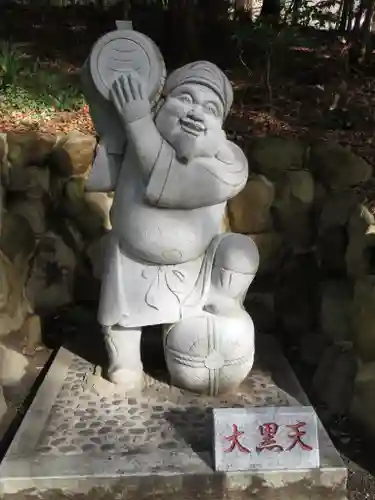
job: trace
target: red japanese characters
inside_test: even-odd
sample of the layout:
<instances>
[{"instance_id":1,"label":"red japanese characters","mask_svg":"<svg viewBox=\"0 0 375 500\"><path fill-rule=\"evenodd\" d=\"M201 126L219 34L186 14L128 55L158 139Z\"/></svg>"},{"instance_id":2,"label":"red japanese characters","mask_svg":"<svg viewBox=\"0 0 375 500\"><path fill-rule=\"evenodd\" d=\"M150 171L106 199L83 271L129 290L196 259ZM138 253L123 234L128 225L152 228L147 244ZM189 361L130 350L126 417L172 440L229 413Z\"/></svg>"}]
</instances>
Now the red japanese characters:
<instances>
[{"instance_id":1,"label":"red japanese characters","mask_svg":"<svg viewBox=\"0 0 375 500\"><path fill-rule=\"evenodd\" d=\"M244 434L244 432L238 431L238 428L236 424L232 425L233 430L233 434L230 436L225 437L225 439L231 442L231 444L229 448L225 450L225 454L233 451L236 447L238 448L240 452L247 453L251 453L249 449L243 446L239 441L239 437Z\"/></svg>"},{"instance_id":2,"label":"red japanese characters","mask_svg":"<svg viewBox=\"0 0 375 500\"><path fill-rule=\"evenodd\" d=\"M306 435L306 430L303 429L306 425L306 422L297 421L297 423L284 426L291 430L286 434L289 441L287 446L282 446L277 440L277 434L280 428L278 424L274 422L265 423L259 426L259 431L262 439L256 447L256 452L260 453L265 450L280 452L290 451L299 446L304 451L312 451L313 447L305 443L302 438ZM244 431L239 430L237 424L232 424L233 433L229 436L223 438L231 443L229 447L223 451L227 453L233 452L236 448L243 453L251 453L251 450L244 446L240 441L240 437L245 435Z\"/></svg>"},{"instance_id":3,"label":"red japanese characters","mask_svg":"<svg viewBox=\"0 0 375 500\"><path fill-rule=\"evenodd\" d=\"M294 440L293 441L290 446L285 450L288 451L292 450L295 446L299 445L304 451L311 451L314 449L313 448L302 441L302 437L306 435L306 431L301 429L307 424L304 422L297 422L296 424L292 425L287 425L287 427L291 429L293 432L288 434L289 439L290 438Z\"/></svg>"},{"instance_id":4,"label":"red japanese characters","mask_svg":"<svg viewBox=\"0 0 375 500\"><path fill-rule=\"evenodd\" d=\"M266 423L259 426L259 431L263 438L260 444L255 448L258 453L266 449L272 451L278 451L280 452L284 450L282 446L277 443L275 437L277 432L279 428L278 424L274 423Z\"/></svg>"}]
</instances>

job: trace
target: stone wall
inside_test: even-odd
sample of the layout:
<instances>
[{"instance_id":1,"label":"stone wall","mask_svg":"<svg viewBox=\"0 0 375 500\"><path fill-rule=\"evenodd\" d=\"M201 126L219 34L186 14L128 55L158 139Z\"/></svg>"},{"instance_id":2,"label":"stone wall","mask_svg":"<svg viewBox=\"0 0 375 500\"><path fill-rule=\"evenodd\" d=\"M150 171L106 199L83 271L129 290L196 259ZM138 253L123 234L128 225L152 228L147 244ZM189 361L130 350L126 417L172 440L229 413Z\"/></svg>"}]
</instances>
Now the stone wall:
<instances>
[{"instance_id":1,"label":"stone wall","mask_svg":"<svg viewBox=\"0 0 375 500\"><path fill-rule=\"evenodd\" d=\"M106 193L84 193L84 177L89 172L96 141L94 137L73 132L66 135L56 136L32 133L22 134L0 134L0 171L1 175L0 204L0 409L0 436L19 407L48 356L42 346L41 319L62 307L80 300L93 302L97 299L99 283L93 277L88 256L93 243L99 240L109 226L109 211L112 200Z\"/></svg>"},{"instance_id":2,"label":"stone wall","mask_svg":"<svg viewBox=\"0 0 375 500\"><path fill-rule=\"evenodd\" d=\"M259 330L275 332L296 348L300 359L312 368L314 386L319 398L333 414L345 413L350 409L355 416L371 427L371 414L375 384L375 206L371 202L372 168L364 160L338 145L326 143L306 144L294 139L268 137L255 139L245 146L252 174L244 191L228 204L228 220L233 231L251 235L259 247L261 258L260 270L247 298L247 305ZM96 302L99 284L94 277L90 259L110 225L109 212L113 200L110 194L84 192L84 179L89 173L96 138L75 132L58 136L33 133L0 135L1 192L0 251L0 365L4 359L6 340L19 331L23 339L23 354L30 357L42 343L40 318L65 305L79 301ZM4 362L0 374L0 385L7 375ZM13 358L6 366L21 366L22 362ZM0 421L2 409L2 394L0 390Z\"/></svg>"},{"instance_id":3,"label":"stone wall","mask_svg":"<svg viewBox=\"0 0 375 500\"><path fill-rule=\"evenodd\" d=\"M99 239L109 227L109 211L112 199L104 193L84 193L84 178L88 174L96 141L94 137L84 135L78 132L73 132L63 136L54 136L39 134L7 134L0 137L2 199L0 249L1 282L0 291L0 338L31 323L33 331L39 328L38 322L33 318L35 314L43 314L73 301L78 274L88 269L86 253L92 243Z\"/></svg>"},{"instance_id":4,"label":"stone wall","mask_svg":"<svg viewBox=\"0 0 375 500\"><path fill-rule=\"evenodd\" d=\"M371 409L374 399L371 395L375 389L375 214L375 197L371 202L372 167L361 158L337 144L327 143L305 144L295 139L269 137L255 139L246 148L252 174L244 191L229 204L229 219L232 229L252 236L258 245L261 257L260 270L248 296L247 303L258 329L276 332L285 342L293 347L297 358L307 365L312 375L312 387L318 401L333 415L351 413L359 420L375 430Z\"/></svg>"}]
</instances>

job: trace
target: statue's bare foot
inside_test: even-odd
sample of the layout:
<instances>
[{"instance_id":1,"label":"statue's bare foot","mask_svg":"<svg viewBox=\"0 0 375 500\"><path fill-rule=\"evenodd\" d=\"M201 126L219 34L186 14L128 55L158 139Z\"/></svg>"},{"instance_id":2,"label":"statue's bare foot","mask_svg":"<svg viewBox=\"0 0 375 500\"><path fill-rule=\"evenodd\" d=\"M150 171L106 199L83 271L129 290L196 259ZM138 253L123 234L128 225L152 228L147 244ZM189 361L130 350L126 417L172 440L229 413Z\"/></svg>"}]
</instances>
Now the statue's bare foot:
<instances>
[{"instance_id":1,"label":"statue's bare foot","mask_svg":"<svg viewBox=\"0 0 375 500\"><path fill-rule=\"evenodd\" d=\"M46 346L43 343L41 330L41 320L39 316L33 314L26 319L22 327L22 332L24 336L22 347L22 353L27 356L32 356L40 351L47 350Z\"/></svg>"},{"instance_id":2,"label":"statue's bare foot","mask_svg":"<svg viewBox=\"0 0 375 500\"><path fill-rule=\"evenodd\" d=\"M143 385L143 365L142 365L140 344L141 338L141 328L124 328L116 324L113 328L104 328L104 337L109 358L108 380L113 383L120 386L128 391L142 389Z\"/></svg>"},{"instance_id":3,"label":"statue's bare foot","mask_svg":"<svg viewBox=\"0 0 375 500\"><path fill-rule=\"evenodd\" d=\"M108 373L108 377L111 382L120 386L128 391L142 389L143 387L143 369L135 371L129 369L123 368L113 370Z\"/></svg>"}]
</instances>

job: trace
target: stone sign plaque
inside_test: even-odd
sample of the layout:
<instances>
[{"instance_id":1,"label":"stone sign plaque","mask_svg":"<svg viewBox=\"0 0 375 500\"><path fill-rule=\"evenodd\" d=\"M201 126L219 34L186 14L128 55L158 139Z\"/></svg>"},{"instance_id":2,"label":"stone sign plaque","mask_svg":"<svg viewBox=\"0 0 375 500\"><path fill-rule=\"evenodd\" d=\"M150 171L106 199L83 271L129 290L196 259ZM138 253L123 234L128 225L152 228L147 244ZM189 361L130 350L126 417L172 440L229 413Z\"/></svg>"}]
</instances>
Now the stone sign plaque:
<instances>
[{"instance_id":1,"label":"stone sign plaque","mask_svg":"<svg viewBox=\"0 0 375 500\"><path fill-rule=\"evenodd\" d=\"M237 408L213 410L214 420L214 442L215 470L220 471L234 471L255 470L306 469L319 468L319 450L317 424L317 418L313 407L266 407L262 408L242 409Z\"/></svg>"}]
</instances>

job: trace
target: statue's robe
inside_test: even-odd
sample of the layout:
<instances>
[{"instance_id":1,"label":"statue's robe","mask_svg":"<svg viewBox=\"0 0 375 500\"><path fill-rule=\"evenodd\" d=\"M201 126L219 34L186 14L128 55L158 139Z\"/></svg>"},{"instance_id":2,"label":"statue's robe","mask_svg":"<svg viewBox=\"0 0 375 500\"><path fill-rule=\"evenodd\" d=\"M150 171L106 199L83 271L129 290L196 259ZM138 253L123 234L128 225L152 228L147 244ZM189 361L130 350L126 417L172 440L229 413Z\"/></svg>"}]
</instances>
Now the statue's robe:
<instances>
[{"instance_id":1,"label":"statue's robe","mask_svg":"<svg viewBox=\"0 0 375 500\"><path fill-rule=\"evenodd\" d=\"M106 154L105 146L99 147L88 186L91 191L109 191L115 187L114 201L111 212L112 230L107 236L105 257L103 267L98 319L100 324L107 326L118 324L124 327L140 327L148 325L174 323L185 317L196 314L204 306L209 292L211 272L217 247L223 237L223 220L227 200L236 195L245 185L248 173L246 158L238 147L228 142L231 160L220 158L204 159L201 169L191 169L189 164L177 167L171 154L171 148L162 146L150 176L145 181L135 151L128 145L122 164L114 155Z\"/></svg>"}]
</instances>

